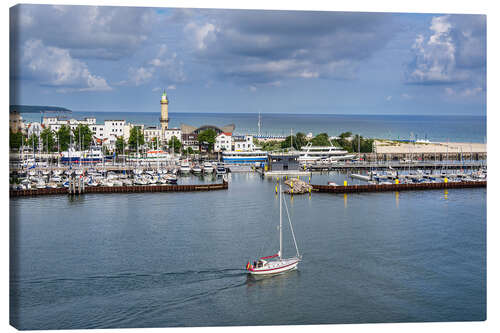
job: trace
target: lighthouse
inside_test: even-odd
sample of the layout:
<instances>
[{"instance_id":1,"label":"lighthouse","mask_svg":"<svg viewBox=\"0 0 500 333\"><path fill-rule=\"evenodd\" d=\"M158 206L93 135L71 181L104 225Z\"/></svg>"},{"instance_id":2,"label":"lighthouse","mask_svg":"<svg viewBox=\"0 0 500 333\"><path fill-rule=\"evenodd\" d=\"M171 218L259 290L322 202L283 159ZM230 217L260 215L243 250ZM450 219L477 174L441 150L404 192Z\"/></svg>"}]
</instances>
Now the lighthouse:
<instances>
[{"instance_id":1,"label":"lighthouse","mask_svg":"<svg viewBox=\"0 0 500 333\"><path fill-rule=\"evenodd\" d=\"M161 102L161 115L160 120L162 133L160 134L163 138L165 134L165 130L168 129L168 124L169 120L168 115L168 104L169 102L165 90L162 95Z\"/></svg>"}]
</instances>

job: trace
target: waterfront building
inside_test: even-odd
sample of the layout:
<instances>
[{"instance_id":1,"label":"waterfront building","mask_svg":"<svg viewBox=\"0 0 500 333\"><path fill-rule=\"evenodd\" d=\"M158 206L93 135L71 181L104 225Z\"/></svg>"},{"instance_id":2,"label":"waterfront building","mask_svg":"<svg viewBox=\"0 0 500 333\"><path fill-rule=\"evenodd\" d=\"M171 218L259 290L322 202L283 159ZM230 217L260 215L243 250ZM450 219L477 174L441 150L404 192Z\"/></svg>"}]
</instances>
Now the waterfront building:
<instances>
[{"instance_id":1,"label":"waterfront building","mask_svg":"<svg viewBox=\"0 0 500 333\"><path fill-rule=\"evenodd\" d=\"M16 133L20 131L23 132L24 130L24 124L23 119L19 112L18 112L14 110L9 112L9 124L10 130L14 133Z\"/></svg>"},{"instance_id":2,"label":"waterfront building","mask_svg":"<svg viewBox=\"0 0 500 333\"><path fill-rule=\"evenodd\" d=\"M181 140L183 147L183 149L188 149L190 146L192 150L199 150L198 134L194 133L190 133L186 134L187 133L182 133L182 140Z\"/></svg>"},{"instance_id":3,"label":"waterfront building","mask_svg":"<svg viewBox=\"0 0 500 333\"><path fill-rule=\"evenodd\" d=\"M219 134L216 138L214 146L214 152L229 151L233 150L232 149L232 133L226 132L222 132L224 133Z\"/></svg>"},{"instance_id":4,"label":"waterfront building","mask_svg":"<svg viewBox=\"0 0 500 333\"><path fill-rule=\"evenodd\" d=\"M172 138L172 137L176 137L178 140L182 142L182 133L180 128L168 128L163 132L164 134L164 141L167 145Z\"/></svg>"},{"instance_id":5,"label":"waterfront building","mask_svg":"<svg viewBox=\"0 0 500 333\"><path fill-rule=\"evenodd\" d=\"M105 120L104 122L104 126L103 137L98 137L101 138L106 138L110 139L119 137L124 136L124 132L125 120Z\"/></svg>"},{"instance_id":6,"label":"waterfront building","mask_svg":"<svg viewBox=\"0 0 500 333\"><path fill-rule=\"evenodd\" d=\"M188 149L189 146L194 150L200 150L200 144L198 141L198 134L206 130L210 129L214 130L217 135L224 133L230 133L234 132L235 126L234 124L227 125L222 127L218 127L213 125L205 125L198 127L196 127L184 124L181 124L181 132L182 142L184 149Z\"/></svg>"},{"instance_id":7,"label":"waterfront building","mask_svg":"<svg viewBox=\"0 0 500 333\"><path fill-rule=\"evenodd\" d=\"M33 122L29 124L28 123L27 131L28 137L29 137L33 136L31 135L40 136L42 131L43 131L44 126L38 122Z\"/></svg>"},{"instance_id":8,"label":"waterfront building","mask_svg":"<svg viewBox=\"0 0 500 333\"><path fill-rule=\"evenodd\" d=\"M124 134L123 136L125 141L127 142L130 136L131 130L135 127L139 127L141 131L145 132L144 131L144 125L142 124L137 124L127 123L124 127Z\"/></svg>"},{"instance_id":9,"label":"waterfront building","mask_svg":"<svg viewBox=\"0 0 500 333\"><path fill-rule=\"evenodd\" d=\"M46 116L48 117L43 117L42 122L43 126L49 128L53 131L58 131L62 125L67 125L73 130L79 125L87 125L94 133L98 130L95 117L86 117L82 120L79 120L72 118L68 120L56 117L50 116Z\"/></svg>"},{"instance_id":10,"label":"waterfront building","mask_svg":"<svg viewBox=\"0 0 500 333\"><path fill-rule=\"evenodd\" d=\"M299 161L299 154L289 152L291 153L270 153L268 156L268 163L269 171L299 171L300 166Z\"/></svg>"},{"instance_id":11,"label":"waterfront building","mask_svg":"<svg viewBox=\"0 0 500 333\"><path fill-rule=\"evenodd\" d=\"M160 138L161 134L161 128L159 128L155 126L144 127L144 138L145 142L150 142L155 138Z\"/></svg>"},{"instance_id":12,"label":"waterfront building","mask_svg":"<svg viewBox=\"0 0 500 333\"><path fill-rule=\"evenodd\" d=\"M213 125L205 125L198 127L196 127L184 124L181 124L181 130L182 134L192 134L190 133L198 134L204 131L209 129L213 129L216 133L218 135L222 133L234 133L235 127L235 125L233 124L226 125L222 127L218 127Z\"/></svg>"},{"instance_id":13,"label":"waterfront building","mask_svg":"<svg viewBox=\"0 0 500 333\"><path fill-rule=\"evenodd\" d=\"M112 148L117 138L122 136L126 139L128 139L126 124L125 120L122 119L118 120L105 120L103 124L97 124L95 117L86 117L81 120L78 120L73 118L68 120L55 117L43 117L42 123L43 127L47 127L56 133L63 125L69 126L71 130L75 130L80 125L87 125L93 134L94 140L105 144L108 148Z\"/></svg>"},{"instance_id":14,"label":"waterfront building","mask_svg":"<svg viewBox=\"0 0 500 333\"><path fill-rule=\"evenodd\" d=\"M234 136L233 139L232 147L231 151L254 151L255 149L255 145L253 142L253 136L249 135L245 135L243 136Z\"/></svg>"}]
</instances>

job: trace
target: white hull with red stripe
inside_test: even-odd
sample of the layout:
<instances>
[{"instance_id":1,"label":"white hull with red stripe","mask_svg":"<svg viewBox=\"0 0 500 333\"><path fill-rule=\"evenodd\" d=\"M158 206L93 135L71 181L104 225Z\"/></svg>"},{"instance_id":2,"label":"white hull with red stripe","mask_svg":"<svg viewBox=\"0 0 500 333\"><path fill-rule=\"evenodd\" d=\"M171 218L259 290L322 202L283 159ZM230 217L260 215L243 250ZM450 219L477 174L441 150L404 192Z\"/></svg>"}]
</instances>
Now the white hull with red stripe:
<instances>
[{"instance_id":1,"label":"white hull with red stripe","mask_svg":"<svg viewBox=\"0 0 500 333\"><path fill-rule=\"evenodd\" d=\"M290 259L273 260L268 262L264 260L262 267L250 267L248 271L253 275L259 275L276 274L296 269L298 264L300 260L299 258L288 258Z\"/></svg>"}]
</instances>

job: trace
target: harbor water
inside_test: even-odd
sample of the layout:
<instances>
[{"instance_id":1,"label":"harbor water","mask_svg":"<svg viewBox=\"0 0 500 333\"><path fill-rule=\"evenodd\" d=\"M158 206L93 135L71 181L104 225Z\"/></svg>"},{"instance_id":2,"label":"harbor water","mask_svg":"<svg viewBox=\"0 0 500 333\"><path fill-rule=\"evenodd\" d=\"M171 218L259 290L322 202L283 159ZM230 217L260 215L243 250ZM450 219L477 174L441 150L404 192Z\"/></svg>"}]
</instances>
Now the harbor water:
<instances>
[{"instance_id":1,"label":"harbor water","mask_svg":"<svg viewBox=\"0 0 500 333\"><path fill-rule=\"evenodd\" d=\"M486 320L486 188L350 194L321 194L285 196L303 260L296 271L256 280L248 276L243 268L257 257L276 253L278 247L279 202L275 192L276 180L253 173L229 174L229 189L224 191L179 193L88 194L77 197L62 196L11 198L11 324L20 329L63 329L135 327L205 326L446 321L473 321ZM311 183L322 184L331 181L341 184L347 176L343 174L313 174ZM284 256L292 256L295 252L288 228L284 227ZM214 180L195 179L200 183Z\"/></svg>"}]
</instances>

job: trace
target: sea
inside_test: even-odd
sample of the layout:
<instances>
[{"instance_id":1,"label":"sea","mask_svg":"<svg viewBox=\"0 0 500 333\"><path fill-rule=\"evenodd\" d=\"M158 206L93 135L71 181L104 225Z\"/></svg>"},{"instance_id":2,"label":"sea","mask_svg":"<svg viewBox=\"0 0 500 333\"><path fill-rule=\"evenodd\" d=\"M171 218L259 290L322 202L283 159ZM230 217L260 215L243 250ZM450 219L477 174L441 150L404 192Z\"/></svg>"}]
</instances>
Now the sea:
<instances>
[{"instance_id":1,"label":"sea","mask_svg":"<svg viewBox=\"0 0 500 333\"><path fill-rule=\"evenodd\" d=\"M486 320L486 188L346 194L314 193L284 197L302 258L297 270L267 278L254 279L245 272L246 263L259 257L276 253L278 249L279 200L275 193L276 179L263 178L256 173L231 173L228 190L208 192L88 194L74 197L63 195L16 198L10 200L11 271L10 282L10 321L18 330L59 329L257 325L285 325L359 323L466 321ZM331 172L312 175L311 184L350 181L347 174ZM296 254L284 212L284 257ZM211 183L221 181L215 178L187 176L180 183Z\"/></svg>"},{"instance_id":2,"label":"sea","mask_svg":"<svg viewBox=\"0 0 500 333\"><path fill-rule=\"evenodd\" d=\"M285 136L299 132L316 134L327 133L331 136L336 136L344 132L349 132L371 138L397 139L406 140L425 139L436 142L468 142L487 143L486 122L486 116L416 115L353 115L331 114L295 114L261 113L260 118L260 134L264 136ZM256 113L237 113L171 112L169 126L173 128L186 124L194 126L213 125L220 127L231 124L235 124L235 134L248 134L257 135L259 131L258 125L260 116ZM106 120L124 120L131 123L149 126L159 126L160 113L148 112L122 112L75 111L65 116L69 118L82 119L86 117L96 117L97 123L102 123ZM41 121L41 113L22 113L23 118L28 121Z\"/></svg>"}]
</instances>

